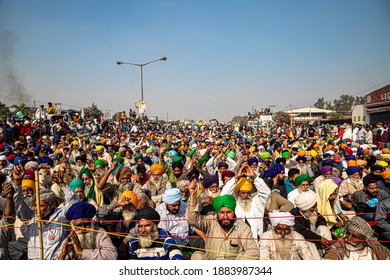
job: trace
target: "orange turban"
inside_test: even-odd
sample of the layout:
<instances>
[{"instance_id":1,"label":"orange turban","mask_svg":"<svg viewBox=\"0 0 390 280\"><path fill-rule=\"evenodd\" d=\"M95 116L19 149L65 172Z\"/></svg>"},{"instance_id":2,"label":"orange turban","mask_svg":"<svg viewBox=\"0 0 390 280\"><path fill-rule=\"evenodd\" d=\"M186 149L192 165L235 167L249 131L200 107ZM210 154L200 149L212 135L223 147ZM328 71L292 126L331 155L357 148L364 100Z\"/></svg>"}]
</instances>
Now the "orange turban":
<instances>
[{"instance_id":1,"label":"orange turban","mask_svg":"<svg viewBox=\"0 0 390 280\"><path fill-rule=\"evenodd\" d=\"M389 179L390 177L390 170L386 170L382 172L382 177L385 179Z\"/></svg>"},{"instance_id":2,"label":"orange turban","mask_svg":"<svg viewBox=\"0 0 390 280\"><path fill-rule=\"evenodd\" d=\"M151 173L155 173L162 174L165 172L165 169L163 165L161 164L153 164L152 166L151 164L150 171Z\"/></svg>"},{"instance_id":3,"label":"orange turban","mask_svg":"<svg viewBox=\"0 0 390 280\"><path fill-rule=\"evenodd\" d=\"M138 203L138 198L135 193L129 190L125 190L120 196L120 198L123 198L124 197L130 200L130 202L134 205L132 206L137 207Z\"/></svg>"},{"instance_id":4,"label":"orange turban","mask_svg":"<svg viewBox=\"0 0 390 280\"><path fill-rule=\"evenodd\" d=\"M388 154L390 152L389 148L385 148L382 150L382 154Z\"/></svg>"},{"instance_id":5,"label":"orange turban","mask_svg":"<svg viewBox=\"0 0 390 280\"><path fill-rule=\"evenodd\" d=\"M357 160L357 166L366 166L367 165L367 161L363 160L359 160L361 159Z\"/></svg>"},{"instance_id":6,"label":"orange turban","mask_svg":"<svg viewBox=\"0 0 390 280\"><path fill-rule=\"evenodd\" d=\"M333 145L327 145L327 149L326 147L327 150L332 150L333 149Z\"/></svg>"},{"instance_id":7,"label":"orange turban","mask_svg":"<svg viewBox=\"0 0 390 280\"><path fill-rule=\"evenodd\" d=\"M298 156L305 156L306 155L306 151L305 150L301 150L298 152Z\"/></svg>"},{"instance_id":8,"label":"orange turban","mask_svg":"<svg viewBox=\"0 0 390 280\"><path fill-rule=\"evenodd\" d=\"M356 160L351 160L347 161L347 166L357 166L358 165Z\"/></svg>"}]
</instances>

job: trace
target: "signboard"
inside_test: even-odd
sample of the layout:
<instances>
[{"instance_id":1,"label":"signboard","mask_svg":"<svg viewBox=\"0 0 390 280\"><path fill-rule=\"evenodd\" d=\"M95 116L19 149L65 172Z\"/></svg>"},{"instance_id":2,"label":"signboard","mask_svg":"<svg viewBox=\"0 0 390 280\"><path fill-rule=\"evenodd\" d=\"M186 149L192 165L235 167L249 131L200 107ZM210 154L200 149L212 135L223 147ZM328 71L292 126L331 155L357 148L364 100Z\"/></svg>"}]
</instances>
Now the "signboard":
<instances>
[{"instance_id":1,"label":"signboard","mask_svg":"<svg viewBox=\"0 0 390 280\"><path fill-rule=\"evenodd\" d=\"M369 105L373 105L383 103L390 102L390 84L373 92L372 92L366 96L366 104Z\"/></svg>"},{"instance_id":2,"label":"signboard","mask_svg":"<svg viewBox=\"0 0 390 280\"><path fill-rule=\"evenodd\" d=\"M260 120L263 122L272 122L272 116L270 115L262 115L261 117L260 115Z\"/></svg>"},{"instance_id":3,"label":"signboard","mask_svg":"<svg viewBox=\"0 0 390 280\"><path fill-rule=\"evenodd\" d=\"M145 114L146 112L146 105L143 100L136 102L135 107L138 112L138 114Z\"/></svg>"}]
</instances>

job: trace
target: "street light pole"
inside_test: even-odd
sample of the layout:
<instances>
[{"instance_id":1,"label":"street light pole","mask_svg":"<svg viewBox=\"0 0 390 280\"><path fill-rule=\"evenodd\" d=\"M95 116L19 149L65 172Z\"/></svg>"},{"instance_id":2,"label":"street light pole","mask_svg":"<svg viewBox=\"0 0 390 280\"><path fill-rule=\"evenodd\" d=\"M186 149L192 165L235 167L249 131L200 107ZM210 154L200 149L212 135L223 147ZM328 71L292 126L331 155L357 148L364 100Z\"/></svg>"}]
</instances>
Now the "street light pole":
<instances>
[{"instance_id":1,"label":"street light pole","mask_svg":"<svg viewBox=\"0 0 390 280\"><path fill-rule=\"evenodd\" d=\"M148 62L141 64L132 63L128 62L118 61L115 63L119 65L126 64L140 67L141 75L141 101L145 100L144 99L143 88L143 67L149 64L159 61L166 61L167 59L168 58L164 56L159 59L158 59Z\"/></svg>"}]
</instances>

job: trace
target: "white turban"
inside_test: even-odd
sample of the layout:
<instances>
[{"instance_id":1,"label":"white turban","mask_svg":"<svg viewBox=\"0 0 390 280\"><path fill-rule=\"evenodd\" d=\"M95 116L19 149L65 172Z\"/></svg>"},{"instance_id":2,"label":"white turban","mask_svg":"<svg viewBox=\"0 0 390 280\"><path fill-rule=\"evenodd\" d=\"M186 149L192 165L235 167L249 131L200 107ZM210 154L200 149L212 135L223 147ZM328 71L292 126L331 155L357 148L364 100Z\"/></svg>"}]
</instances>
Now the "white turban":
<instances>
[{"instance_id":1,"label":"white turban","mask_svg":"<svg viewBox=\"0 0 390 280\"><path fill-rule=\"evenodd\" d=\"M276 227L279 224L283 224L289 226L293 226L295 225L294 216L289 212L274 211L269 213L270 222L272 226L272 227Z\"/></svg>"},{"instance_id":2,"label":"white turban","mask_svg":"<svg viewBox=\"0 0 390 280\"><path fill-rule=\"evenodd\" d=\"M1 155L0 157L0 161L6 161L7 159L5 155Z\"/></svg>"},{"instance_id":3,"label":"white turban","mask_svg":"<svg viewBox=\"0 0 390 280\"><path fill-rule=\"evenodd\" d=\"M30 161L25 164L25 169L38 170L39 166L39 163L35 161Z\"/></svg>"},{"instance_id":4,"label":"white turban","mask_svg":"<svg viewBox=\"0 0 390 280\"><path fill-rule=\"evenodd\" d=\"M301 211L305 211L309 209L315 205L317 201L316 200L316 195L314 191L310 190L303 192L295 198L294 202L297 208L298 207Z\"/></svg>"}]
</instances>

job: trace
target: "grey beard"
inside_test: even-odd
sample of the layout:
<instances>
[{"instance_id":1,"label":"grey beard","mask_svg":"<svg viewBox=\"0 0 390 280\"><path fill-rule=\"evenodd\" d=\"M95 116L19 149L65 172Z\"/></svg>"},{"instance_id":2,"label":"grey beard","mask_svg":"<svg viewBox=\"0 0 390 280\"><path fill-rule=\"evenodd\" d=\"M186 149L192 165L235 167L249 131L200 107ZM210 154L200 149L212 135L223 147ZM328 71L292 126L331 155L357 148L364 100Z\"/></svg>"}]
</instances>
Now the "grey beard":
<instances>
[{"instance_id":1,"label":"grey beard","mask_svg":"<svg viewBox=\"0 0 390 280\"><path fill-rule=\"evenodd\" d=\"M80 242L81 247L84 249L93 249L95 248L95 244L96 232L92 231L94 230L94 227L92 223L90 230L89 230L86 232L76 232L78 238ZM77 254L74 254L74 255L77 260Z\"/></svg>"},{"instance_id":2,"label":"grey beard","mask_svg":"<svg viewBox=\"0 0 390 280\"><path fill-rule=\"evenodd\" d=\"M123 182L125 183L120 183L118 188L118 192L121 194L122 193L126 190L131 190L132 192L133 188L133 185L129 182Z\"/></svg>"},{"instance_id":3,"label":"grey beard","mask_svg":"<svg viewBox=\"0 0 390 280\"><path fill-rule=\"evenodd\" d=\"M217 192L212 192L209 190L207 190L208 195L206 195L206 197L209 196L213 198L220 196L220 190L215 191Z\"/></svg>"},{"instance_id":4,"label":"grey beard","mask_svg":"<svg viewBox=\"0 0 390 280\"><path fill-rule=\"evenodd\" d=\"M33 203L34 201L32 196L28 196L24 198L24 200L29 207L31 208L33 205Z\"/></svg>"},{"instance_id":5,"label":"grey beard","mask_svg":"<svg viewBox=\"0 0 390 280\"><path fill-rule=\"evenodd\" d=\"M346 248L349 251L361 251L363 250L365 246L364 242L351 242L346 240L345 242Z\"/></svg>"},{"instance_id":6,"label":"grey beard","mask_svg":"<svg viewBox=\"0 0 390 280\"><path fill-rule=\"evenodd\" d=\"M239 206L245 211L243 212L247 212L250 211L252 202L252 198L244 199L243 198L239 196L237 201Z\"/></svg>"},{"instance_id":7,"label":"grey beard","mask_svg":"<svg viewBox=\"0 0 390 280\"><path fill-rule=\"evenodd\" d=\"M300 174L307 174L307 169L306 165L299 165L296 167L300 170Z\"/></svg>"},{"instance_id":8,"label":"grey beard","mask_svg":"<svg viewBox=\"0 0 390 280\"><path fill-rule=\"evenodd\" d=\"M291 258L291 251L292 243L291 234L285 236L285 238L282 238L282 236L274 232L273 233L273 234L276 250L279 253L281 260L290 260Z\"/></svg>"},{"instance_id":9,"label":"grey beard","mask_svg":"<svg viewBox=\"0 0 390 280\"><path fill-rule=\"evenodd\" d=\"M148 232L143 232L141 237L140 235L138 241L138 242L141 248L148 248L152 246L154 242L154 241L158 239L158 230L157 225L155 225L153 230ZM141 235L140 232L139 234Z\"/></svg>"},{"instance_id":10,"label":"grey beard","mask_svg":"<svg viewBox=\"0 0 390 280\"><path fill-rule=\"evenodd\" d=\"M350 178L350 181L353 186L358 190L364 189L363 188L363 184L361 180L362 179L358 179Z\"/></svg>"},{"instance_id":11,"label":"grey beard","mask_svg":"<svg viewBox=\"0 0 390 280\"><path fill-rule=\"evenodd\" d=\"M310 229L311 231L315 231L316 229L316 225L318 218L317 213L315 212L307 211L302 213L305 218L310 222Z\"/></svg>"}]
</instances>

